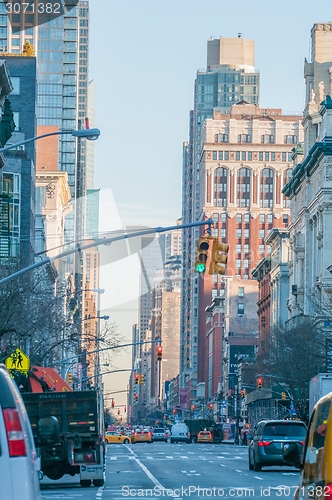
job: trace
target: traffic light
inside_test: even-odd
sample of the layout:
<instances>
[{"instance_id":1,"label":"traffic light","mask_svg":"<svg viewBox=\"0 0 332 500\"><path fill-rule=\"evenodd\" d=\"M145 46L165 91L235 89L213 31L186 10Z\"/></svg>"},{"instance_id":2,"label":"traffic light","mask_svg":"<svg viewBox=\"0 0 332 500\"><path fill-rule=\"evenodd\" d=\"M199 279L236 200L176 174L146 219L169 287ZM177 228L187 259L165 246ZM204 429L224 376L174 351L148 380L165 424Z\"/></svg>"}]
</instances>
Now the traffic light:
<instances>
[{"instance_id":1,"label":"traffic light","mask_svg":"<svg viewBox=\"0 0 332 500\"><path fill-rule=\"evenodd\" d=\"M115 405L115 401L113 400L112 400L112 407L113 409Z\"/></svg>"},{"instance_id":2,"label":"traffic light","mask_svg":"<svg viewBox=\"0 0 332 500\"><path fill-rule=\"evenodd\" d=\"M195 410L195 406L193 405L191 405L191 411L194 411Z\"/></svg>"},{"instance_id":3,"label":"traffic light","mask_svg":"<svg viewBox=\"0 0 332 500\"><path fill-rule=\"evenodd\" d=\"M144 374L140 374L139 382L141 385L144 384L145 380L145 378Z\"/></svg>"},{"instance_id":4,"label":"traffic light","mask_svg":"<svg viewBox=\"0 0 332 500\"><path fill-rule=\"evenodd\" d=\"M73 379L73 377L71 373L67 373L66 380L67 383L70 384L72 383Z\"/></svg>"},{"instance_id":5,"label":"traffic light","mask_svg":"<svg viewBox=\"0 0 332 500\"><path fill-rule=\"evenodd\" d=\"M210 403L209 405L209 409L212 410L213 410L213 403Z\"/></svg>"},{"instance_id":6,"label":"traffic light","mask_svg":"<svg viewBox=\"0 0 332 500\"><path fill-rule=\"evenodd\" d=\"M136 386L139 382L139 374L135 374L134 378L134 382Z\"/></svg>"},{"instance_id":7,"label":"traffic light","mask_svg":"<svg viewBox=\"0 0 332 500\"><path fill-rule=\"evenodd\" d=\"M246 391L247 390L243 389L241 391L241 398L245 398L246 396Z\"/></svg>"},{"instance_id":8,"label":"traffic light","mask_svg":"<svg viewBox=\"0 0 332 500\"><path fill-rule=\"evenodd\" d=\"M137 403L138 399L138 393L135 393L135 400Z\"/></svg>"},{"instance_id":9,"label":"traffic light","mask_svg":"<svg viewBox=\"0 0 332 500\"><path fill-rule=\"evenodd\" d=\"M258 378L257 381L257 386L260 390L262 387L262 378Z\"/></svg>"},{"instance_id":10,"label":"traffic light","mask_svg":"<svg viewBox=\"0 0 332 500\"><path fill-rule=\"evenodd\" d=\"M124 412L126 412L126 406L124 406Z\"/></svg>"},{"instance_id":11,"label":"traffic light","mask_svg":"<svg viewBox=\"0 0 332 500\"><path fill-rule=\"evenodd\" d=\"M281 394L282 400L286 400L286 396L287 398L286 393L287 392L282 392Z\"/></svg>"},{"instance_id":12,"label":"traffic light","mask_svg":"<svg viewBox=\"0 0 332 500\"><path fill-rule=\"evenodd\" d=\"M117 412L118 415L120 415L120 409L118 409Z\"/></svg>"},{"instance_id":13,"label":"traffic light","mask_svg":"<svg viewBox=\"0 0 332 500\"><path fill-rule=\"evenodd\" d=\"M160 361L162 360L162 346L158 346L157 349L157 360Z\"/></svg>"},{"instance_id":14,"label":"traffic light","mask_svg":"<svg viewBox=\"0 0 332 500\"><path fill-rule=\"evenodd\" d=\"M229 244L220 243L216 238L213 242L209 272L210 275L219 274L224 275L226 270L227 256L229 249Z\"/></svg>"},{"instance_id":15,"label":"traffic light","mask_svg":"<svg viewBox=\"0 0 332 500\"><path fill-rule=\"evenodd\" d=\"M198 240L197 249L197 251L195 265L195 271L199 273L204 273L206 269L206 262L208 258L209 244L209 240L207 237L203 237Z\"/></svg>"}]
</instances>

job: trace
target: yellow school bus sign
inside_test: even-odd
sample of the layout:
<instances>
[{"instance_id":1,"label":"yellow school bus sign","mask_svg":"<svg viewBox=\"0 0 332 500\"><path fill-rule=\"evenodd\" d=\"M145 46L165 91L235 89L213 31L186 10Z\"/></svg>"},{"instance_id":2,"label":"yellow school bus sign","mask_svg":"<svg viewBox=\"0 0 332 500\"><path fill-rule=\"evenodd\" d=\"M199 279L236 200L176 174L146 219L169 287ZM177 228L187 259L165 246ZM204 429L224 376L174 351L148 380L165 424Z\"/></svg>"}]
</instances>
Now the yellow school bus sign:
<instances>
[{"instance_id":1,"label":"yellow school bus sign","mask_svg":"<svg viewBox=\"0 0 332 500\"><path fill-rule=\"evenodd\" d=\"M30 368L30 358L22 351L18 348L11 354L11 355L6 358L4 362L7 369L10 370L16 370L27 373Z\"/></svg>"}]
</instances>

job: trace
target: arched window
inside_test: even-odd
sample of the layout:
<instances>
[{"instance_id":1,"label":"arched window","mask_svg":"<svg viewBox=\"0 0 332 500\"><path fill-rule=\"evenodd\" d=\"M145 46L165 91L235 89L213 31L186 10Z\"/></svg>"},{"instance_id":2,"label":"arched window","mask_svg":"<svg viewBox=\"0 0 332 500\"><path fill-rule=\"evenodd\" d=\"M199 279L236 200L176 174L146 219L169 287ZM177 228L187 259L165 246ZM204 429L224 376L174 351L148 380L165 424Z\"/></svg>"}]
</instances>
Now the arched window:
<instances>
[{"instance_id":1,"label":"arched window","mask_svg":"<svg viewBox=\"0 0 332 500\"><path fill-rule=\"evenodd\" d=\"M263 168L260 173L260 189L259 198L260 202L259 203L261 208L273 208L274 182L274 171L269 168Z\"/></svg>"},{"instance_id":2,"label":"arched window","mask_svg":"<svg viewBox=\"0 0 332 500\"><path fill-rule=\"evenodd\" d=\"M228 178L227 177L228 173L227 169L223 168L224 167L220 167L214 170L214 198L216 206L221 206L225 207L227 203Z\"/></svg>"},{"instance_id":3,"label":"arched window","mask_svg":"<svg viewBox=\"0 0 332 500\"><path fill-rule=\"evenodd\" d=\"M251 172L249 169L243 167L243 168L239 169L237 175L237 207L250 207L250 201L251 179Z\"/></svg>"}]
</instances>

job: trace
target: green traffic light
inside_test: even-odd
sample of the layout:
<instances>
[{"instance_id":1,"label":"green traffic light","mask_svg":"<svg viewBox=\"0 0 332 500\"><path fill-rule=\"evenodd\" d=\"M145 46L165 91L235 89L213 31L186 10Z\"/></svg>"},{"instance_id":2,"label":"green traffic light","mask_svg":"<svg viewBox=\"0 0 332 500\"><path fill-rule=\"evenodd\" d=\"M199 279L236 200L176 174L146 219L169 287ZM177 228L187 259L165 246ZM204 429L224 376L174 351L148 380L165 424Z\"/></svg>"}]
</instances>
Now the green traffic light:
<instances>
[{"instance_id":1,"label":"green traffic light","mask_svg":"<svg viewBox=\"0 0 332 500\"><path fill-rule=\"evenodd\" d=\"M196 265L196 271L199 273L201 273L205 271L206 269L206 268L205 264L201 263L200 263Z\"/></svg>"}]
</instances>

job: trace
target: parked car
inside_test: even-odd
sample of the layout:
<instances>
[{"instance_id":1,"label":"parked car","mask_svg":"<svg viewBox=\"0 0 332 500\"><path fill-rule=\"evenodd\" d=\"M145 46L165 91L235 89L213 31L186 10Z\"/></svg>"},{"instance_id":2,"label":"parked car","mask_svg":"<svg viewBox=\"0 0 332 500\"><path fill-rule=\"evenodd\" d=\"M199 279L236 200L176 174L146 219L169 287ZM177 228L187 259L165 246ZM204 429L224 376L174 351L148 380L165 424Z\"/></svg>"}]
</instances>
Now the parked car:
<instances>
[{"instance_id":1,"label":"parked car","mask_svg":"<svg viewBox=\"0 0 332 500\"><path fill-rule=\"evenodd\" d=\"M184 442L189 443L191 442L190 437L190 433L189 428L185 423L181 422L182 423L177 423L172 426L171 431L171 443Z\"/></svg>"},{"instance_id":2,"label":"parked car","mask_svg":"<svg viewBox=\"0 0 332 500\"><path fill-rule=\"evenodd\" d=\"M318 400L313 410L309 423L303 453L302 448L298 443L285 443L283 446L283 455L285 462L289 465L293 465L301 470L299 485L295 495L296 499L310 500L317 499L322 497L329 498L331 490L332 480L332 415L331 411L332 401L332 392Z\"/></svg>"},{"instance_id":3,"label":"parked car","mask_svg":"<svg viewBox=\"0 0 332 500\"><path fill-rule=\"evenodd\" d=\"M145 428L146 429L139 429L139 428L135 430L131 438L132 445L138 442L142 442L151 443L153 442L153 438L152 434L149 429Z\"/></svg>"},{"instance_id":4,"label":"parked car","mask_svg":"<svg viewBox=\"0 0 332 500\"><path fill-rule=\"evenodd\" d=\"M273 420L271 421L262 421L258 424L250 441L248 450L249 456L249 470L260 471L263 466L279 465L278 466L286 465L283 455L283 447L285 443L297 443L303 448L306 432L306 427L304 423L300 421L290 420Z\"/></svg>"},{"instance_id":5,"label":"parked car","mask_svg":"<svg viewBox=\"0 0 332 500\"><path fill-rule=\"evenodd\" d=\"M124 434L120 434L119 432L111 431L107 431L105 435L105 437L107 444L117 443L128 444L131 442L131 437Z\"/></svg>"},{"instance_id":6,"label":"parked car","mask_svg":"<svg viewBox=\"0 0 332 500\"><path fill-rule=\"evenodd\" d=\"M17 387L15 383L8 373L4 365L0 364L0 468L1 500L41 500L39 480L41 478L40 467L40 461L37 455L32 432L27 412Z\"/></svg>"},{"instance_id":7,"label":"parked car","mask_svg":"<svg viewBox=\"0 0 332 500\"><path fill-rule=\"evenodd\" d=\"M211 432L206 430L202 431L200 431L197 436L197 443L213 443L213 437Z\"/></svg>"},{"instance_id":8,"label":"parked car","mask_svg":"<svg viewBox=\"0 0 332 500\"><path fill-rule=\"evenodd\" d=\"M162 441L167 442L167 435L165 431L165 429L161 428L155 428L153 431L153 440L156 441Z\"/></svg>"}]
</instances>

